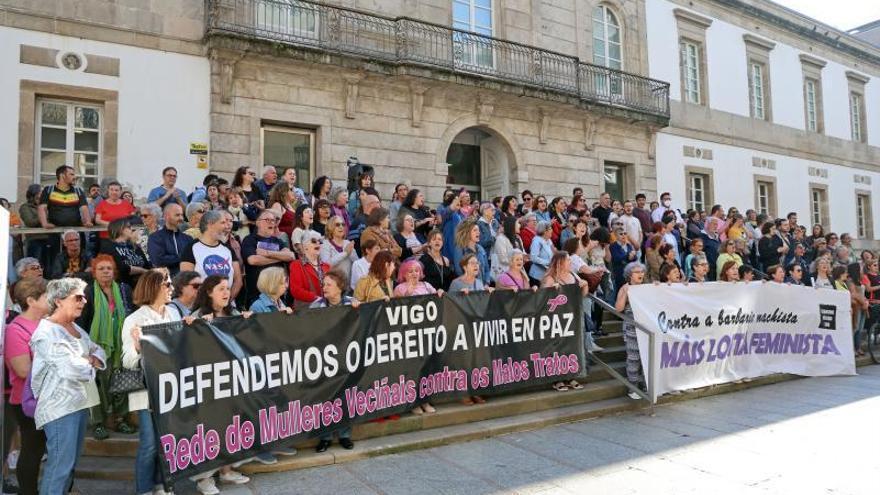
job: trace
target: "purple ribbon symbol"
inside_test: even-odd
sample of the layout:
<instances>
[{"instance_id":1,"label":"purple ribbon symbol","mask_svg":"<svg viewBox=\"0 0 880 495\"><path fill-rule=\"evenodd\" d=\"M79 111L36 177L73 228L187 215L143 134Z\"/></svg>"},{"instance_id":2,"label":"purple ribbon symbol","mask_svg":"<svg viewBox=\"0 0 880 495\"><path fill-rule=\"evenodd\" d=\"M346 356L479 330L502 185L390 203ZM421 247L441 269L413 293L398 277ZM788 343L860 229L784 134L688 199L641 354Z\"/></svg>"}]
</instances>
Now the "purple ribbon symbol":
<instances>
[{"instance_id":1,"label":"purple ribbon symbol","mask_svg":"<svg viewBox=\"0 0 880 495\"><path fill-rule=\"evenodd\" d=\"M550 312L554 312L558 306L566 304L568 301L567 296L563 294L554 297L548 301L549 309Z\"/></svg>"}]
</instances>

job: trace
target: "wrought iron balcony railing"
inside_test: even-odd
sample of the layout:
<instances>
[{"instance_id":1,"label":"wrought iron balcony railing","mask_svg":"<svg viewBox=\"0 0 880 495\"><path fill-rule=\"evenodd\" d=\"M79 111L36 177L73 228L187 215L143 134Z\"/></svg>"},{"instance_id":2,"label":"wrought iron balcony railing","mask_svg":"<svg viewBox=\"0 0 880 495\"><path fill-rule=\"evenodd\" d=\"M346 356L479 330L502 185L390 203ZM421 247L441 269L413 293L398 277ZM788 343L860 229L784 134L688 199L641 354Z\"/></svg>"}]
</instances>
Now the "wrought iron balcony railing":
<instances>
[{"instance_id":1,"label":"wrought iron balcony railing","mask_svg":"<svg viewBox=\"0 0 880 495\"><path fill-rule=\"evenodd\" d=\"M231 34L397 64L424 66L516 84L576 97L584 101L629 109L665 118L669 118L669 83L583 62L574 57L530 46L404 17L394 19L368 13L301 0L208 0L208 33Z\"/></svg>"}]
</instances>

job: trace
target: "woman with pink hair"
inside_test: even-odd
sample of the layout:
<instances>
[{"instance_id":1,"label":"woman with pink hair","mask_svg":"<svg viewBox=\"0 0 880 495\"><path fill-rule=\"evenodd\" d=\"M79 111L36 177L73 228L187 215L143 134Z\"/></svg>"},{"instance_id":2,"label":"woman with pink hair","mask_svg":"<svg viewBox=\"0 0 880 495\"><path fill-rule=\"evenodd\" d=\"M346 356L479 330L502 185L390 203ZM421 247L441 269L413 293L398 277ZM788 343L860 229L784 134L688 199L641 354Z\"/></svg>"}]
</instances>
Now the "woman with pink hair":
<instances>
[{"instance_id":1,"label":"woman with pink hair","mask_svg":"<svg viewBox=\"0 0 880 495\"><path fill-rule=\"evenodd\" d=\"M431 284L423 281L423 268L421 263L415 259L408 259L402 263L398 271L398 276L397 280L398 284L394 290L394 297L404 297L436 294L439 296L443 296L443 291L434 289ZM429 402L425 402L417 406L410 411L415 415L421 415L425 413L433 413L437 411Z\"/></svg>"},{"instance_id":2,"label":"woman with pink hair","mask_svg":"<svg viewBox=\"0 0 880 495\"><path fill-rule=\"evenodd\" d=\"M416 259L408 259L399 266L397 281L398 284L394 290L394 297L402 297L424 295L437 294L442 296L443 290L437 290L429 283L423 280L424 276L422 263Z\"/></svg>"}]
</instances>

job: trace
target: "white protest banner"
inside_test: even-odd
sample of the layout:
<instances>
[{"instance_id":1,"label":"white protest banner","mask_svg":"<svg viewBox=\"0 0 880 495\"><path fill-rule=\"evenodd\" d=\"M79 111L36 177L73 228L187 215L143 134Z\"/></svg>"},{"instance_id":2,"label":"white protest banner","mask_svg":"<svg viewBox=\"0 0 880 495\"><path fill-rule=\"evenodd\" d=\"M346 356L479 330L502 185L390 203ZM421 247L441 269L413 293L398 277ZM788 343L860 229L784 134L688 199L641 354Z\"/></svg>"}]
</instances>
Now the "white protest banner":
<instances>
[{"instance_id":1,"label":"white protest banner","mask_svg":"<svg viewBox=\"0 0 880 495\"><path fill-rule=\"evenodd\" d=\"M657 346L649 360L648 335L638 331L640 352L643 368L654 365L655 395L777 373L789 373L807 376L855 375L850 299L848 292L771 283L749 283L727 283L640 285L630 287L629 298L636 322L657 333Z\"/></svg>"}]
</instances>

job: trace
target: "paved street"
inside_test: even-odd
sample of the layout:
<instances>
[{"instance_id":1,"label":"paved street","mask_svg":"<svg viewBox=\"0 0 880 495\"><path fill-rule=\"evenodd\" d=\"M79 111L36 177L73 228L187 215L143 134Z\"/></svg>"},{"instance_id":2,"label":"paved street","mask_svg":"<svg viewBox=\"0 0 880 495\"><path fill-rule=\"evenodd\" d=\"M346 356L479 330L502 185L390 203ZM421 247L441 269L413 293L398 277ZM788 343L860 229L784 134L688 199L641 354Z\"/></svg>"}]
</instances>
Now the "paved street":
<instances>
[{"instance_id":1,"label":"paved street","mask_svg":"<svg viewBox=\"0 0 880 495\"><path fill-rule=\"evenodd\" d=\"M528 493L553 494L681 494L700 493L749 495L754 494L877 494L880 489L880 456L875 446L880 425L880 365L860 369L860 377L804 379L659 407L654 418L640 414L620 415L472 442L289 473L259 475L247 487L224 487L223 494L415 494L424 493L455 494ZM128 486L84 483L77 483L83 493L119 493ZM191 486L177 491L190 494Z\"/></svg>"}]
</instances>

